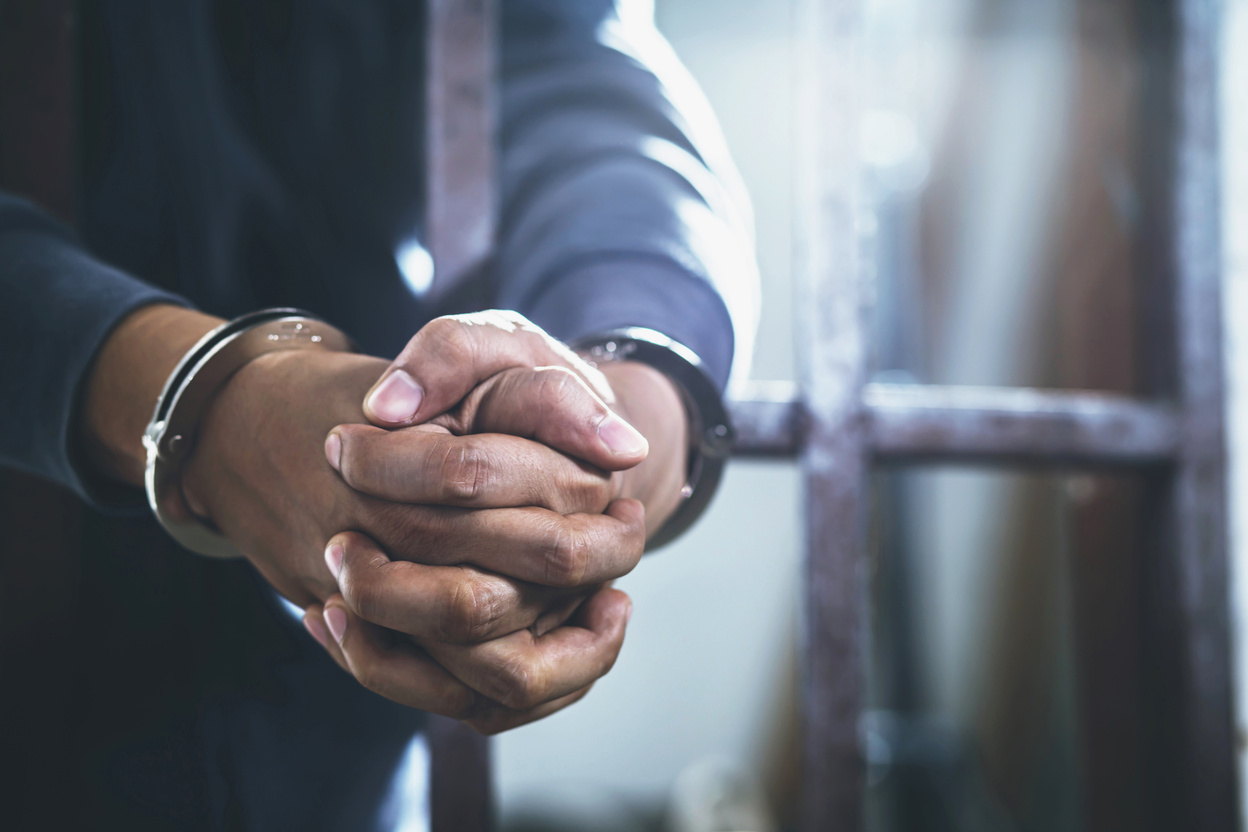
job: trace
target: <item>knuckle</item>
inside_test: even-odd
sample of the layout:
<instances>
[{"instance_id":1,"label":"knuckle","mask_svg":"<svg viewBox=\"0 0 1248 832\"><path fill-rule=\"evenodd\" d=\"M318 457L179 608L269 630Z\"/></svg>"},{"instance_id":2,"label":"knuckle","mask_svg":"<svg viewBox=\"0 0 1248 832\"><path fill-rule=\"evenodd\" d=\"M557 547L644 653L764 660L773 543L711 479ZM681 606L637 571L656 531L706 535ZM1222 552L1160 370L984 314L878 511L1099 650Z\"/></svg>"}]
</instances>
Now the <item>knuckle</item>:
<instances>
[{"instance_id":1,"label":"knuckle","mask_svg":"<svg viewBox=\"0 0 1248 832\"><path fill-rule=\"evenodd\" d=\"M567 503L558 510L563 514L580 513L598 514L605 510L612 498L612 478L608 475L578 469L575 473L567 476L559 491Z\"/></svg>"},{"instance_id":2,"label":"knuckle","mask_svg":"<svg viewBox=\"0 0 1248 832\"><path fill-rule=\"evenodd\" d=\"M448 643L478 643L487 639L501 616L501 606L497 594L482 582L474 578L456 582L439 619L438 635L441 640Z\"/></svg>"},{"instance_id":3,"label":"knuckle","mask_svg":"<svg viewBox=\"0 0 1248 832\"><path fill-rule=\"evenodd\" d=\"M541 683L540 674L529 664L518 658L512 658L495 665L487 676L485 685L492 699L513 710L526 710L541 702Z\"/></svg>"},{"instance_id":4,"label":"knuckle","mask_svg":"<svg viewBox=\"0 0 1248 832\"><path fill-rule=\"evenodd\" d=\"M581 392L581 381L571 369L551 365L534 370L540 401L548 408L562 408L567 406L578 398Z\"/></svg>"},{"instance_id":5,"label":"knuckle","mask_svg":"<svg viewBox=\"0 0 1248 832\"><path fill-rule=\"evenodd\" d=\"M571 587L578 586L582 583L588 567L590 553L587 539L580 532L561 523L557 527L547 546L545 560L547 584L556 587Z\"/></svg>"},{"instance_id":6,"label":"knuckle","mask_svg":"<svg viewBox=\"0 0 1248 832\"><path fill-rule=\"evenodd\" d=\"M489 480L490 470L487 455L475 443L462 441L458 442L449 441L445 443L439 470L440 481L438 491L442 501L455 504L471 504L478 500L484 491Z\"/></svg>"},{"instance_id":7,"label":"knuckle","mask_svg":"<svg viewBox=\"0 0 1248 832\"><path fill-rule=\"evenodd\" d=\"M428 323L422 331L425 338L433 343L439 349L453 356L459 357L471 353L472 349L471 337L463 321L454 316L443 316Z\"/></svg>"},{"instance_id":8,"label":"knuckle","mask_svg":"<svg viewBox=\"0 0 1248 832\"><path fill-rule=\"evenodd\" d=\"M441 711L444 716L463 721L467 721L480 716L481 708L477 694L467 687L461 684L452 684L442 694L443 705Z\"/></svg>"}]
</instances>

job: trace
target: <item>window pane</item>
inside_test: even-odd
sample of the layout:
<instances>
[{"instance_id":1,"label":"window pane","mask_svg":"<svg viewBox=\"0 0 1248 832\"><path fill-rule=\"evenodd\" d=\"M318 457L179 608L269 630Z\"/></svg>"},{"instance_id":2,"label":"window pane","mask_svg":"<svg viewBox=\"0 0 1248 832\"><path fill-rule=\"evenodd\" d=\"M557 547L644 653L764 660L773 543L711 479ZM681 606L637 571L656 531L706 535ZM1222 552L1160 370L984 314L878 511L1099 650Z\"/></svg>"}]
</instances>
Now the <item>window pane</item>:
<instances>
[{"instance_id":1,"label":"window pane","mask_svg":"<svg viewBox=\"0 0 1248 832\"><path fill-rule=\"evenodd\" d=\"M961 469L922 469L877 474L874 490L870 704L864 727L869 765L869 828L876 832L936 832L940 830L1068 830L1144 827L1140 761L1140 601L1139 485L1131 480L1083 476L1023 475Z\"/></svg>"},{"instance_id":2,"label":"window pane","mask_svg":"<svg viewBox=\"0 0 1248 832\"><path fill-rule=\"evenodd\" d=\"M1136 61L1126 3L1079 4L1073 0L881 0L869 4L865 112L860 126L861 160L874 218L868 221L878 278L876 366L882 379L951 384L1012 385L1130 390L1134 387L1131 291L1132 228L1137 214L1131 135L1135 130Z\"/></svg>"}]
</instances>

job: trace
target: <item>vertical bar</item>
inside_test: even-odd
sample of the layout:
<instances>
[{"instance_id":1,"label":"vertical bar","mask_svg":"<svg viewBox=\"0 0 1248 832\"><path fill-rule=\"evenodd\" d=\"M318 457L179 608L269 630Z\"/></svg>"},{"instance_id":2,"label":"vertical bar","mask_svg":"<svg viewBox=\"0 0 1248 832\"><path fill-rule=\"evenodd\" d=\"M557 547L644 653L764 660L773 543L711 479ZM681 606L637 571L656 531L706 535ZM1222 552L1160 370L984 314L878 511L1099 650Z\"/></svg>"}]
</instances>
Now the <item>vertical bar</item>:
<instances>
[{"instance_id":1,"label":"vertical bar","mask_svg":"<svg viewBox=\"0 0 1248 832\"><path fill-rule=\"evenodd\" d=\"M495 238L495 122L496 0L427 0L426 127L426 240L435 266L429 300L441 298L485 263ZM461 723L432 715L429 724L431 829L435 832L484 832L492 827L489 740Z\"/></svg>"},{"instance_id":2,"label":"vertical bar","mask_svg":"<svg viewBox=\"0 0 1248 832\"><path fill-rule=\"evenodd\" d=\"M1185 826L1213 832L1238 828L1231 707L1224 370L1221 313L1222 252L1220 230L1221 165L1219 155L1218 80L1221 4L1212 0L1183 0L1179 5L1174 93L1178 101L1174 219L1176 225L1175 302L1180 398L1186 417L1182 454L1173 485L1180 622L1184 634L1183 659L1182 754L1187 764L1189 814Z\"/></svg>"},{"instance_id":3,"label":"vertical bar","mask_svg":"<svg viewBox=\"0 0 1248 832\"><path fill-rule=\"evenodd\" d=\"M868 331L865 306L867 269L859 234L858 94L858 37L862 13L860 0L804 0L806 43L805 111L817 120L804 134L814 145L806 149L809 172L801 215L809 225L801 236L804 274L797 313L801 328L802 382L811 423L802 460L805 478L807 535L804 703L805 735L801 830L860 829L863 821L864 762L858 732L864 685L864 580L867 497L865 429L862 394L865 378Z\"/></svg>"},{"instance_id":4,"label":"vertical bar","mask_svg":"<svg viewBox=\"0 0 1248 832\"><path fill-rule=\"evenodd\" d=\"M490 746L486 738L461 722L431 714L427 734L431 756L430 785L431 831L436 832L483 832L493 828L491 784L490 779Z\"/></svg>"},{"instance_id":5,"label":"vertical bar","mask_svg":"<svg viewBox=\"0 0 1248 832\"><path fill-rule=\"evenodd\" d=\"M1220 4L1215 0L1176 0L1164 5L1140 0L1146 51L1146 108L1144 165L1152 181L1146 180L1140 266L1152 294L1143 337L1155 349L1149 360L1154 393L1174 397L1184 413L1180 457L1170 476L1152 483L1153 511L1146 512L1146 522L1156 523L1145 536L1159 542L1147 564L1145 637L1151 659L1145 694L1149 728L1147 767L1158 827L1226 831L1238 829L1231 704L1225 437L1221 313L1220 176L1217 105Z\"/></svg>"},{"instance_id":6,"label":"vertical bar","mask_svg":"<svg viewBox=\"0 0 1248 832\"><path fill-rule=\"evenodd\" d=\"M484 264L494 243L496 194L495 179L495 126L496 0L427 0L426 201L426 237L435 266L430 298L441 297Z\"/></svg>"},{"instance_id":7,"label":"vertical bar","mask_svg":"<svg viewBox=\"0 0 1248 832\"><path fill-rule=\"evenodd\" d=\"M1248 331L1241 325L1248 317L1248 236L1235 232L1248 226L1248 113L1242 104L1248 97L1248 2L1232 0L1226 4L1220 96L1224 158L1222 199L1226 271L1224 276L1223 321L1228 323L1225 342L1226 350L1229 535L1228 557L1232 576L1232 621L1234 714L1237 737L1248 736L1248 630L1243 614L1248 608L1248 518ZM1236 742L1239 794L1239 819L1242 827L1248 819L1248 743Z\"/></svg>"}]
</instances>

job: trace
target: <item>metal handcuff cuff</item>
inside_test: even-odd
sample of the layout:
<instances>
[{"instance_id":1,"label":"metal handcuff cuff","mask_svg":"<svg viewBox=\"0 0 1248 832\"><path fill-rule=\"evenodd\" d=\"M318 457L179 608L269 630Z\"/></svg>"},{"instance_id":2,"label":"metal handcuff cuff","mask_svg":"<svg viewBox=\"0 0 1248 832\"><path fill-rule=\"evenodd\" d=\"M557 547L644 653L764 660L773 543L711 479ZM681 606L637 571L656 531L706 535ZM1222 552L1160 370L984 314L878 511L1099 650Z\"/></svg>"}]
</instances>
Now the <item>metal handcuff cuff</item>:
<instances>
[{"instance_id":1,"label":"metal handcuff cuff","mask_svg":"<svg viewBox=\"0 0 1248 832\"><path fill-rule=\"evenodd\" d=\"M316 349L344 352L356 349L346 334L308 313L296 309L280 308L249 313L224 324L205 335L181 360L166 383L143 437L146 453L145 488L150 507L163 528L185 548L202 555L219 558L235 558L241 555L225 536L189 510L181 489L182 468L194 447L200 420L220 388L235 372L263 354L294 349ZM592 363L628 359L652 366L669 377L679 389L689 421L690 448L687 463L687 476L682 503L648 543L650 550L674 540L696 521L716 491L735 436L719 393L695 353L672 339L645 328L623 328L572 345Z\"/></svg>"},{"instance_id":2,"label":"metal handcuff cuff","mask_svg":"<svg viewBox=\"0 0 1248 832\"><path fill-rule=\"evenodd\" d=\"M193 448L202 416L221 387L235 372L263 354L296 349L316 349L342 352L355 350L348 336L315 316L296 309L280 308L254 312L229 321L205 335L181 360L166 383L142 440L146 450L145 488L150 507L163 528L181 545L198 554L220 558L233 558L241 555L225 536L189 511L181 487L181 471Z\"/></svg>"},{"instance_id":3,"label":"metal handcuff cuff","mask_svg":"<svg viewBox=\"0 0 1248 832\"><path fill-rule=\"evenodd\" d=\"M735 434L718 389L707 373L701 360L692 350L654 330L631 326L572 343L573 349L593 364L609 361L628 360L646 364L665 374L678 388L687 414L690 443L682 503L646 544L648 551L666 545L692 526L712 499L721 479L724 466L735 439Z\"/></svg>"}]
</instances>

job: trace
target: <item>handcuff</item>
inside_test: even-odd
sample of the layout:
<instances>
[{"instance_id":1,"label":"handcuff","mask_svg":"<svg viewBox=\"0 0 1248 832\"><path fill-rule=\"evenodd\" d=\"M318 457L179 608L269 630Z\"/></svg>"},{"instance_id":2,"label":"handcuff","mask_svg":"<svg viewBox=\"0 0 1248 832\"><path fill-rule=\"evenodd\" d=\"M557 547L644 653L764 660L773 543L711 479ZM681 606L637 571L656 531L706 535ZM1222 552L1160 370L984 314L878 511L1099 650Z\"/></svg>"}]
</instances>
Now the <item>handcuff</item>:
<instances>
[{"instance_id":1,"label":"handcuff","mask_svg":"<svg viewBox=\"0 0 1248 832\"><path fill-rule=\"evenodd\" d=\"M202 417L219 389L242 367L264 354L297 349L316 349L341 352L355 351L354 345L344 333L309 313L289 307L252 312L230 321L209 332L182 358L165 384L142 440L146 450L145 489L151 510L164 529L180 544L195 553L216 558L237 558L241 554L218 529L189 510L181 488L182 468L193 450ZM571 347L592 363L626 360L647 364L665 374L677 387L685 409L690 437L682 502L646 545L649 550L665 545L687 530L698 518L716 493L735 435L718 390L694 351L654 330L632 326L574 342Z\"/></svg>"},{"instance_id":2,"label":"handcuff","mask_svg":"<svg viewBox=\"0 0 1248 832\"><path fill-rule=\"evenodd\" d=\"M217 558L240 558L240 553L221 532L189 510L181 488L182 469L194 446L201 419L217 392L234 373L261 355L279 351L310 349L344 352L355 350L346 334L307 312L286 307L252 312L223 324L205 335L178 363L158 399L154 413L142 439L146 450L145 491L153 514L168 533L185 548L202 555Z\"/></svg>"},{"instance_id":3,"label":"handcuff","mask_svg":"<svg viewBox=\"0 0 1248 832\"><path fill-rule=\"evenodd\" d=\"M685 532L701 515L717 491L726 461L735 440L735 433L718 388L709 375L700 357L686 346L656 331L640 327L627 327L572 342L571 347L591 364L628 360L645 364L665 374L675 385L680 393L688 422L689 448L686 463L686 483L682 491L682 500L674 512L647 543L648 551L666 545Z\"/></svg>"}]
</instances>

